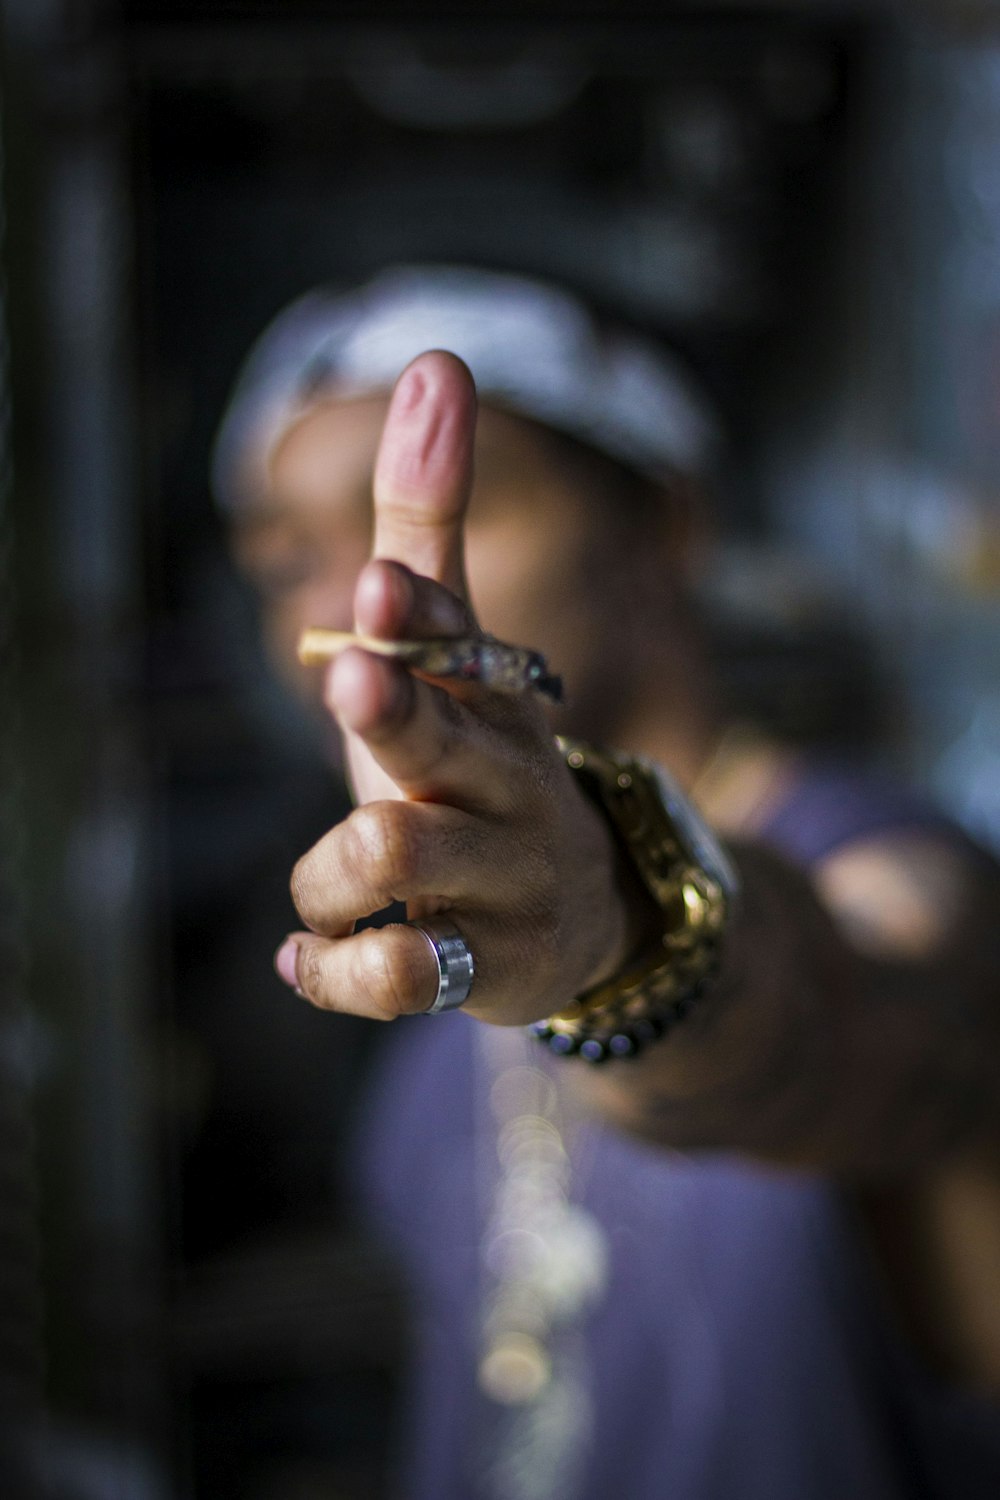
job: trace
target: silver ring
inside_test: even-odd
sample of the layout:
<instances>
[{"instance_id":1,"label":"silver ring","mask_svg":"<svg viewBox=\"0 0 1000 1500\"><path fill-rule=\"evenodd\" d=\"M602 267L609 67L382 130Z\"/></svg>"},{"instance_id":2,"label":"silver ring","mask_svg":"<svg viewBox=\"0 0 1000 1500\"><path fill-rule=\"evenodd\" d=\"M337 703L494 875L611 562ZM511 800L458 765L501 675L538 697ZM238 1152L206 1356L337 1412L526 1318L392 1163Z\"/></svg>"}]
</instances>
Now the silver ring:
<instances>
[{"instance_id":1,"label":"silver ring","mask_svg":"<svg viewBox=\"0 0 1000 1500\"><path fill-rule=\"evenodd\" d=\"M428 941L438 965L438 989L434 1001L424 1014L434 1015L460 1007L469 996L474 976L474 964L472 955L464 939L456 928L448 922L413 921L408 924L421 932Z\"/></svg>"}]
</instances>

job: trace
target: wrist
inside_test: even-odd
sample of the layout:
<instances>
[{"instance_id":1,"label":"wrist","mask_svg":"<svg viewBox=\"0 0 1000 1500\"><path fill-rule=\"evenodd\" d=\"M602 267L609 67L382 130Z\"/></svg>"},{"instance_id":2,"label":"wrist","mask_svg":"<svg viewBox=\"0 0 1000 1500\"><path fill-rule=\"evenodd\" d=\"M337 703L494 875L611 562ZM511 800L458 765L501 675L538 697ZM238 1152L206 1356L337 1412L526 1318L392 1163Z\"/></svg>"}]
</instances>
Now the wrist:
<instances>
[{"instance_id":1,"label":"wrist","mask_svg":"<svg viewBox=\"0 0 1000 1500\"><path fill-rule=\"evenodd\" d=\"M602 964L596 966L593 981L568 1007L534 1026L534 1033L560 1055L578 1053L591 1062L635 1054L687 1012L717 968L725 929L737 896L738 877L724 850L669 776L641 758L612 755L576 741L558 741L580 787L604 819L612 844L619 923L617 942L607 946Z\"/></svg>"}]
</instances>

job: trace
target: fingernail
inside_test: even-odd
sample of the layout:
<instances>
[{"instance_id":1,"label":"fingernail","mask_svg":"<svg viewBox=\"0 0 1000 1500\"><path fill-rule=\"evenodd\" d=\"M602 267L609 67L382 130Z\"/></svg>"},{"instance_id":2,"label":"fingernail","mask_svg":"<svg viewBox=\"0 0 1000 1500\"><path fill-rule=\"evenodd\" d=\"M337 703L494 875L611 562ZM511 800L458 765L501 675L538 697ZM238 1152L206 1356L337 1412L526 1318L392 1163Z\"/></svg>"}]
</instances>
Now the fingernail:
<instances>
[{"instance_id":1,"label":"fingernail","mask_svg":"<svg viewBox=\"0 0 1000 1500\"><path fill-rule=\"evenodd\" d=\"M396 400L404 412L411 412L417 408L422 400L426 391L426 381L420 371L410 371L402 379L396 393Z\"/></svg>"},{"instance_id":2,"label":"fingernail","mask_svg":"<svg viewBox=\"0 0 1000 1500\"><path fill-rule=\"evenodd\" d=\"M298 993L302 994L298 981L298 962L299 944L292 938L287 938L275 954L274 961L275 970L281 979Z\"/></svg>"}]
</instances>

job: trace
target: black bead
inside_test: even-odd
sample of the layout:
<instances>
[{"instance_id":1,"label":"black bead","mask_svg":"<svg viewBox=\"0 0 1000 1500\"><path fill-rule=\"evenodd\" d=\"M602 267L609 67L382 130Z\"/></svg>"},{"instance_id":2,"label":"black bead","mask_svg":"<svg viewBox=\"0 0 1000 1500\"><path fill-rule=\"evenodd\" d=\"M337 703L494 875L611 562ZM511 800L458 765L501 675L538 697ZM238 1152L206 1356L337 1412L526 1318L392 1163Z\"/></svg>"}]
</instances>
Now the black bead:
<instances>
[{"instance_id":1,"label":"black bead","mask_svg":"<svg viewBox=\"0 0 1000 1500\"><path fill-rule=\"evenodd\" d=\"M611 1036L607 1044L608 1049L611 1055L616 1058L634 1057L640 1049L634 1036L629 1032L619 1032Z\"/></svg>"},{"instance_id":2,"label":"black bead","mask_svg":"<svg viewBox=\"0 0 1000 1500\"><path fill-rule=\"evenodd\" d=\"M576 1052L578 1044L577 1039L564 1033L553 1033L548 1039L548 1046L553 1053L560 1056L569 1056Z\"/></svg>"},{"instance_id":3,"label":"black bead","mask_svg":"<svg viewBox=\"0 0 1000 1500\"><path fill-rule=\"evenodd\" d=\"M580 1056L590 1063L595 1064L607 1061L608 1052L605 1043L595 1038L589 1038L580 1045L579 1052Z\"/></svg>"}]
</instances>

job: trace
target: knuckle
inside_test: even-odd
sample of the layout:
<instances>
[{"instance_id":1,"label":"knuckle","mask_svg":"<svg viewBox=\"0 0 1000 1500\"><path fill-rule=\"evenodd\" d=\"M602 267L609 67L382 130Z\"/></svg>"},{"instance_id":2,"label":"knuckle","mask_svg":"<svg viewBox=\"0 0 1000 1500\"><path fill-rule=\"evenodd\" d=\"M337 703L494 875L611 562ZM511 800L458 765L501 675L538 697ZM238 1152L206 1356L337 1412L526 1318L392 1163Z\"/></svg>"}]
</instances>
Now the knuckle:
<instances>
[{"instance_id":1,"label":"knuckle","mask_svg":"<svg viewBox=\"0 0 1000 1500\"><path fill-rule=\"evenodd\" d=\"M307 925L311 925L316 915L315 883L312 877L311 865L308 856L303 856L295 865L291 873L289 885L292 900L297 911Z\"/></svg>"},{"instance_id":2,"label":"knuckle","mask_svg":"<svg viewBox=\"0 0 1000 1500\"><path fill-rule=\"evenodd\" d=\"M419 863L419 841L414 819L407 803L386 801L368 804L356 810L352 817L355 859L368 878L387 899L403 895L417 874Z\"/></svg>"}]
</instances>

